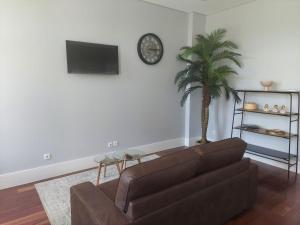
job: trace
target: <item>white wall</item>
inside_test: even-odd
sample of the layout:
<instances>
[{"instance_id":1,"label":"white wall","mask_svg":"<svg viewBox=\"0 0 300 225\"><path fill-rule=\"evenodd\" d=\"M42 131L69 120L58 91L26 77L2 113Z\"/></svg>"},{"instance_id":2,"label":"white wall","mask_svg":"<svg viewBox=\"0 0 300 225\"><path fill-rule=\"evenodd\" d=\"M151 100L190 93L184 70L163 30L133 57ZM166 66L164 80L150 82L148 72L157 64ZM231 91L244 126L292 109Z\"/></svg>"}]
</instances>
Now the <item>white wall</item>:
<instances>
[{"instance_id":1,"label":"white wall","mask_svg":"<svg viewBox=\"0 0 300 225\"><path fill-rule=\"evenodd\" d=\"M174 84L174 76L182 67L175 58L179 48L186 45L188 16L184 13L152 5L134 0L0 0L0 7L0 174L93 155L111 150L106 147L108 141L119 140L121 149L176 138L184 137L184 110L179 106L180 97ZM118 45L120 56L120 76L75 75L67 74L65 44L65 40L73 40ZM139 36L152 31L159 35L164 43L165 53L161 62L155 66L144 65L138 57L136 47ZM53 161L43 161L42 155L47 152L53 153Z\"/></svg>"},{"instance_id":2,"label":"white wall","mask_svg":"<svg viewBox=\"0 0 300 225\"><path fill-rule=\"evenodd\" d=\"M241 52L243 56L243 67L240 71L240 76L239 76L230 81L234 87L242 89L261 89L260 80L275 80L277 89L287 90L292 89L300 89L300 1L288 0L257 0L257 1L207 17L207 33L217 28L225 28L229 31L227 38L236 42L240 47ZM217 114L217 118L211 121L212 126L210 130L216 130L218 139L229 137L230 133L233 107L233 100L227 102L223 99L213 104L213 112ZM283 128L288 130L288 120L283 118L271 117L270 118L262 115L253 115L247 114L245 122L258 124L267 128ZM274 148L285 151L287 148L287 141L270 137L261 136L253 134L245 134L244 138L252 143ZM265 103L276 104L288 104L288 97L283 97L279 95L252 95L248 100L258 102L262 108ZM294 126L293 130L297 129Z\"/></svg>"}]
</instances>

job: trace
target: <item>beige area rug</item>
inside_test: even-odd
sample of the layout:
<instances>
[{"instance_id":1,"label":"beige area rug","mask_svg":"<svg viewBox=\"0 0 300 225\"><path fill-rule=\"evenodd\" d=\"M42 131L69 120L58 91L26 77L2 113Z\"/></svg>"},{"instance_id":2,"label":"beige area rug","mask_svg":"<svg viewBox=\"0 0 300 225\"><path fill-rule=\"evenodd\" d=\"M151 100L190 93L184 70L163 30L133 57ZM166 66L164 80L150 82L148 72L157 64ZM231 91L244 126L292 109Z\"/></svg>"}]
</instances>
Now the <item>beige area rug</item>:
<instances>
[{"instance_id":1,"label":"beige area rug","mask_svg":"<svg viewBox=\"0 0 300 225\"><path fill-rule=\"evenodd\" d=\"M95 184L97 175L97 169L93 169L85 172L72 175L48 181L36 184L35 187L39 195L41 201L50 221L51 225L71 225L70 197L70 188L71 186L85 182L91 182ZM100 177L101 183L103 183L118 178L118 174L116 166L108 166L106 176L104 179L103 169ZM150 155L142 158L142 162L153 160L160 157L157 155ZM138 162L132 161L128 162L128 166L133 166Z\"/></svg>"}]
</instances>

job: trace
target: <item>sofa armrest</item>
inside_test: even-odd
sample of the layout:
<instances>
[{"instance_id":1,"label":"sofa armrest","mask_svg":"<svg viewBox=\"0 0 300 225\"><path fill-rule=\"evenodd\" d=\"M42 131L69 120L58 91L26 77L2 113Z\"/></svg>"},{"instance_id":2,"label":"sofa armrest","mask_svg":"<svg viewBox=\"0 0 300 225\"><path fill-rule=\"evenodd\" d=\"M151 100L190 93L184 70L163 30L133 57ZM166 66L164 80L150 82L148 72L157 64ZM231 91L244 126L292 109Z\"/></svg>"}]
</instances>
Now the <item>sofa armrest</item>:
<instances>
[{"instance_id":1,"label":"sofa armrest","mask_svg":"<svg viewBox=\"0 0 300 225\"><path fill-rule=\"evenodd\" d=\"M98 188L91 183L87 182L71 187L71 213L72 225L124 225L129 223L126 217L104 193Z\"/></svg>"}]
</instances>

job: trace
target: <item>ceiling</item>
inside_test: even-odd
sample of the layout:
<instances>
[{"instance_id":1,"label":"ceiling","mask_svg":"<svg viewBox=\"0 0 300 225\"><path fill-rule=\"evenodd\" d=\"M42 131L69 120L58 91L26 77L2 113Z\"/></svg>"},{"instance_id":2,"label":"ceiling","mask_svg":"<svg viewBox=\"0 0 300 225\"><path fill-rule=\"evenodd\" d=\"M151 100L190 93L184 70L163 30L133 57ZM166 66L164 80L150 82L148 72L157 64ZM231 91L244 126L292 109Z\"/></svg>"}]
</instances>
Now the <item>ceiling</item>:
<instances>
[{"instance_id":1,"label":"ceiling","mask_svg":"<svg viewBox=\"0 0 300 225\"><path fill-rule=\"evenodd\" d=\"M228 9L244 4L255 1L256 0L141 0L143 1L159 5L170 8L187 12L196 12L207 15L213 14Z\"/></svg>"}]
</instances>

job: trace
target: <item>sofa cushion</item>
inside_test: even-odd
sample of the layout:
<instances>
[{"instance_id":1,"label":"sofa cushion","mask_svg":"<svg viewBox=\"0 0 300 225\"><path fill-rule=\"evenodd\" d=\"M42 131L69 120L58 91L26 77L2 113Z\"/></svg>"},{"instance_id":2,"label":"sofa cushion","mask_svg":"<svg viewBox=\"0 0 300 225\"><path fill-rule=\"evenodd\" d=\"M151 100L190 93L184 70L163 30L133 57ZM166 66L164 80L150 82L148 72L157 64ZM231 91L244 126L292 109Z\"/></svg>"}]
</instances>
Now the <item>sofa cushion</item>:
<instances>
[{"instance_id":1,"label":"sofa cushion","mask_svg":"<svg viewBox=\"0 0 300 225\"><path fill-rule=\"evenodd\" d=\"M201 159L201 164L200 164L198 173L201 174L210 171L218 169L224 167L241 160L245 152L247 145L244 141L238 138L231 138L233 139L228 139L207 144L195 146L189 149L193 150L200 155Z\"/></svg>"},{"instance_id":2,"label":"sofa cushion","mask_svg":"<svg viewBox=\"0 0 300 225\"><path fill-rule=\"evenodd\" d=\"M118 184L118 179L117 179L115 180L114 180L104 183L99 186L99 189L106 194L108 198L112 200L114 203L117 190Z\"/></svg>"},{"instance_id":3,"label":"sofa cushion","mask_svg":"<svg viewBox=\"0 0 300 225\"><path fill-rule=\"evenodd\" d=\"M115 202L117 207L122 211L127 212L129 202L144 196L158 192L167 188L185 181L197 175L200 159L199 155L193 151L183 150L152 161L147 162L131 167L127 169L122 173L120 178L117 192Z\"/></svg>"}]
</instances>

